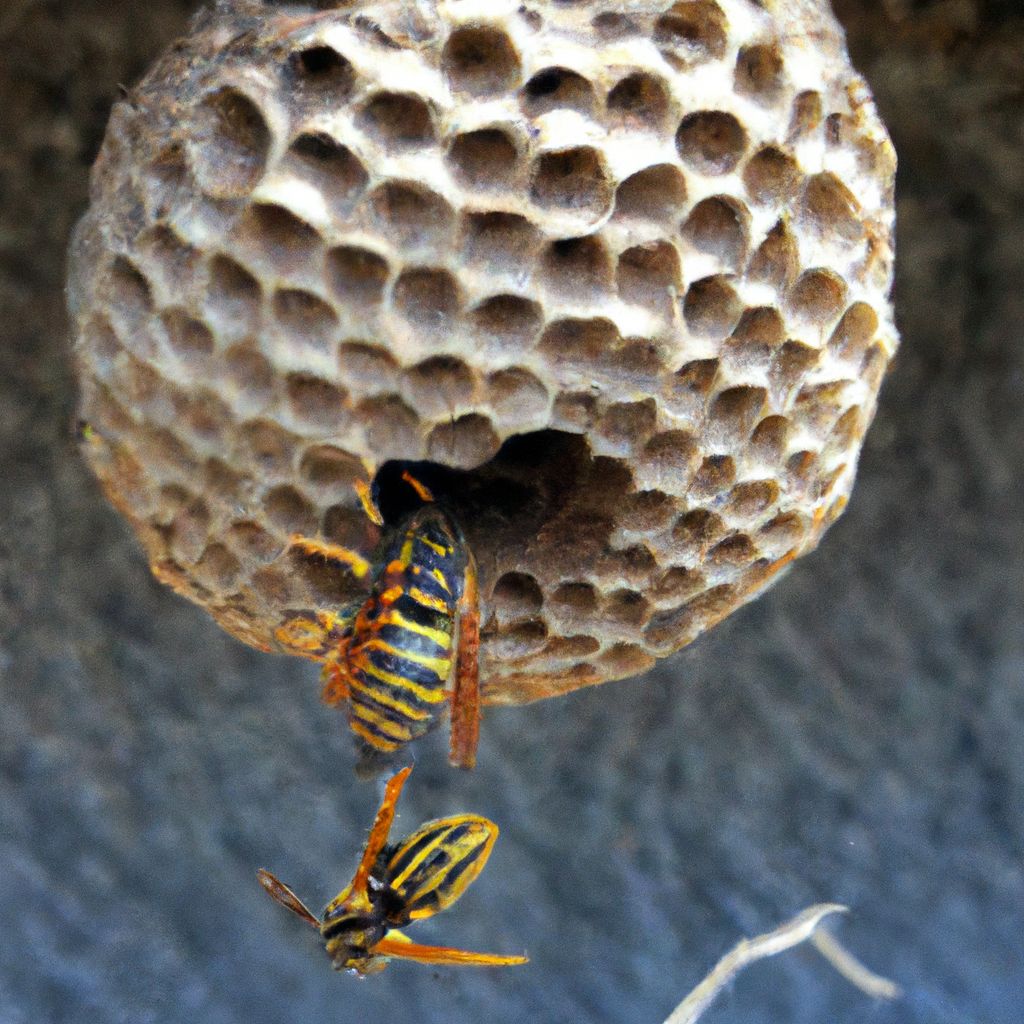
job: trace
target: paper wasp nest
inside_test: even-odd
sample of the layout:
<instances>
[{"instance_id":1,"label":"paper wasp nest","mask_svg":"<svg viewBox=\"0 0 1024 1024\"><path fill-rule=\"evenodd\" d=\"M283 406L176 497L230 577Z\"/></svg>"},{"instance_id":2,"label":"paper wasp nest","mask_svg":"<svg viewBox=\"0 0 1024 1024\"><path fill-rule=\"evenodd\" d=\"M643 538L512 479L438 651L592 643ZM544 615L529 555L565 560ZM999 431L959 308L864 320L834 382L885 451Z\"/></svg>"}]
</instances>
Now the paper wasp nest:
<instances>
[{"instance_id":1,"label":"paper wasp nest","mask_svg":"<svg viewBox=\"0 0 1024 1024\"><path fill-rule=\"evenodd\" d=\"M366 590L346 569L288 547L295 532L371 552L378 534L361 509L352 484L377 472L383 507L401 508L405 462L457 512L479 564L483 605L482 675L487 699L511 704L638 672L694 638L758 592L789 560L812 548L846 502L880 382L897 342L890 309L894 152L828 8L816 0L517 1L281 4L250 1L204 15L115 108L93 179L92 203L73 244L71 300L89 460L111 498L140 535L157 575L250 645L318 657L330 642L328 613Z\"/></svg>"}]
</instances>

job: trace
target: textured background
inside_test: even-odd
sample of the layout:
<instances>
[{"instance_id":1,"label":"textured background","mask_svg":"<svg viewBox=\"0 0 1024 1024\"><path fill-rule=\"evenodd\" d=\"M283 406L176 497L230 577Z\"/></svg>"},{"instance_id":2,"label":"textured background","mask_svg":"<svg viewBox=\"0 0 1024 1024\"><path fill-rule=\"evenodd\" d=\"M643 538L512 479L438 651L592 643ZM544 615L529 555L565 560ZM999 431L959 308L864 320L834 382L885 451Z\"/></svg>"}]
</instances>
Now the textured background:
<instances>
[{"instance_id":1,"label":"textured background","mask_svg":"<svg viewBox=\"0 0 1024 1024\"><path fill-rule=\"evenodd\" d=\"M1024 89L1024 25L1015 0L842 0L855 60L871 81L901 157L897 299L904 342L867 446L851 508L820 548L764 598L646 677L487 717L478 773L462 777L445 768L443 734L426 743L398 825L468 808L495 818L504 829L489 868L457 908L416 929L423 940L532 954L532 965L504 972L440 971L399 963L367 982L332 975L310 932L269 902L253 880L255 866L271 867L318 907L347 879L375 802L374 787L352 783L352 752L340 718L318 704L315 667L248 651L150 578L133 539L101 498L71 442L74 396L62 305L63 247L85 199L87 172L119 82L131 82L181 27L193 4L180 0L9 0L0 11L0 730L0 1022L417 1021L658 1022L727 947L818 899L839 899L854 908L838 933L864 960L906 986L901 1003L873 1004L805 949L750 969L707 1017L708 1022L1018 1024L1024 979L1024 510L1020 468L1024 453Z\"/></svg>"}]
</instances>

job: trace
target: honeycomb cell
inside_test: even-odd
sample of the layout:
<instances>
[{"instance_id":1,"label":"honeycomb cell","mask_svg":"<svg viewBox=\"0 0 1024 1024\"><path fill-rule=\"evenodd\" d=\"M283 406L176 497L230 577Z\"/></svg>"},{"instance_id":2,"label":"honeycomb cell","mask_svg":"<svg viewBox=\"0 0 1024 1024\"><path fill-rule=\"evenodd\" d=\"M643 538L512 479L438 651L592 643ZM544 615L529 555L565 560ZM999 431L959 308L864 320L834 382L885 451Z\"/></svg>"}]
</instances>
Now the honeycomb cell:
<instances>
[{"instance_id":1,"label":"honeycomb cell","mask_svg":"<svg viewBox=\"0 0 1024 1024\"><path fill-rule=\"evenodd\" d=\"M510 38L501 28L492 25L463 26L452 32L445 44L441 60L442 71L453 89L476 96L490 96L509 91L517 86L521 77L519 56Z\"/></svg>"},{"instance_id":2,"label":"honeycomb cell","mask_svg":"<svg viewBox=\"0 0 1024 1024\"><path fill-rule=\"evenodd\" d=\"M681 285L681 265L678 251L670 241L662 239L630 248L620 255L617 267L617 288L623 301L642 306L661 316L671 316L675 303L676 294Z\"/></svg>"},{"instance_id":3,"label":"honeycomb cell","mask_svg":"<svg viewBox=\"0 0 1024 1024\"><path fill-rule=\"evenodd\" d=\"M470 402L473 396L475 383L473 373L462 360L449 356L434 356L405 371L403 393L406 399L422 418L439 419L450 415Z\"/></svg>"},{"instance_id":4,"label":"honeycomb cell","mask_svg":"<svg viewBox=\"0 0 1024 1024\"><path fill-rule=\"evenodd\" d=\"M333 294L344 304L359 307L371 307L380 303L390 271L387 260L377 253L357 246L339 246L328 253L326 259L326 278Z\"/></svg>"},{"instance_id":5,"label":"honeycomb cell","mask_svg":"<svg viewBox=\"0 0 1024 1024\"><path fill-rule=\"evenodd\" d=\"M233 259L223 254L217 254L209 261L207 286L204 298L204 311L207 317L213 321L212 325L222 337L239 336L251 333L257 329L261 316L262 293L260 284L256 277Z\"/></svg>"},{"instance_id":6,"label":"honeycomb cell","mask_svg":"<svg viewBox=\"0 0 1024 1024\"><path fill-rule=\"evenodd\" d=\"M295 175L314 186L338 212L347 212L360 196L368 181L368 175L363 165L350 149L325 132L311 132L300 135L290 146L285 165Z\"/></svg>"},{"instance_id":7,"label":"honeycomb cell","mask_svg":"<svg viewBox=\"0 0 1024 1024\"><path fill-rule=\"evenodd\" d=\"M392 520L413 497L395 482L410 463L464 530L479 569L484 700L518 703L638 671L701 633L768 584L781 560L812 549L847 501L860 446L897 338L887 293L891 276L894 156L826 5L667 0L655 7L591 2L505 8L451 3L372 12L361 3L268 4L255 22L249 0L218 0L117 107L92 180L92 203L74 237L69 295L84 420L93 428L83 449L115 505L133 524L160 579L206 607L219 624L252 645L320 658L331 644L294 628L365 595L366 581L288 543L298 530L372 556L381 533L368 522L354 485L370 480Z\"/></svg>"},{"instance_id":8,"label":"honeycomb cell","mask_svg":"<svg viewBox=\"0 0 1024 1024\"><path fill-rule=\"evenodd\" d=\"M311 46L291 54L289 66L292 89L287 94L302 106L314 109L335 106L347 100L354 86L355 75L351 62L331 46L326 44Z\"/></svg>"},{"instance_id":9,"label":"honeycomb cell","mask_svg":"<svg viewBox=\"0 0 1024 1024\"><path fill-rule=\"evenodd\" d=\"M472 469L490 460L498 451L500 440L489 419L485 416L473 413L436 425L427 437L428 459L457 468Z\"/></svg>"},{"instance_id":10,"label":"honeycomb cell","mask_svg":"<svg viewBox=\"0 0 1024 1024\"><path fill-rule=\"evenodd\" d=\"M497 128L488 128L462 134L453 140L448 153L448 163L456 179L465 187L481 191L492 191L508 189L514 184L517 177L519 156L516 144L507 132Z\"/></svg>"},{"instance_id":11,"label":"honeycomb cell","mask_svg":"<svg viewBox=\"0 0 1024 1024\"><path fill-rule=\"evenodd\" d=\"M193 112L189 143L189 159L199 187L210 196L219 199L232 199L246 196L257 186L266 169L272 136L264 116L256 102L236 88L225 86L204 96Z\"/></svg>"},{"instance_id":12,"label":"honeycomb cell","mask_svg":"<svg viewBox=\"0 0 1024 1024\"><path fill-rule=\"evenodd\" d=\"M319 275L323 248L322 241L314 228L283 206L270 203L258 203L250 207L237 229L237 243L241 250L251 254L269 273L292 279L306 277L313 278Z\"/></svg>"},{"instance_id":13,"label":"honeycomb cell","mask_svg":"<svg viewBox=\"0 0 1024 1024\"><path fill-rule=\"evenodd\" d=\"M553 110L572 110L584 115L592 115L596 107L596 99L593 87L589 81L581 75L565 67L549 67L534 74L521 90L523 112L530 117L538 117Z\"/></svg>"},{"instance_id":14,"label":"honeycomb cell","mask_svg":"<svg viewBox=\"0 0 1024 1024\"><path fill-rule=\"evenodd\" d=\"M715 258L724 270L738 270L746 260L749 215L741 202L729 196L716 196L703 200L693 208L682 229L683 238L698 252Z\"/></svg>"},{"instance_id":15,"label":"honeycomb cell","mask_svg":"<svg viewBox=\"0 0 1024 1024\"><path fill-rule=\"evenodd\" d=\"M338 320L333 308L315 294L299 289L279 289L273 297L272 308L276 323L285 334L289 345L296 351L305 351L325 354L330 353L338 328Z\"/></svg>"},{"instance_id":16,"label":"honeycomb cell","mask_svg":"<svg viewBox=\"0 0 1024 1024\"><path fill-rule=\"evenodd\" d=\"M736 116L726 111L716 110L695 112L684 117L676 134L676 147L681 158L689 167L706 175L721 175L732 171L743 157L747 144L747 135L743 126Z\"/></svg>"},{"instance_id":17,"label":"honeycomb cell","mask_svg":"<svg viewBox=\"0 0 1024 1024\"><path fill-rule=\"evenodd\" d=\"M215 339L210 329L201 321L189 315L185 310L178 308L164 310L160 317L165 326L170 347L180 359L186 362L194 362L213 353L215 345Z\"/></svg>"},{"instance_id":18,"label":"honeycomb cell","mask_svg":"<svg viewBox=\"0 0 1024 1024\"><path fill-rule=\"evenodd\" d=\"M607 110L613 125L628 129L661 133L667 125L670 104L668 88L662 78L646 73L639 72L626 76L612 88L607 97Z\"/></svg>"},{"instance_id":19,"label":"honeycomb cell","mask_svg":"<svg viewBox=\"0 0 1024 1024\"><path fill-rule=\"evenodd\" d=\"M735 327L743 311L742 302L734 289L725 277L717 275L697 280L687 290L684 302L684 315L687 326L694 334L720 339L726 337Z\"/></svg>"},{"instance_id":20,"label":"honeycomb cell","mask_svg":"<svg viewBox=\"0 0 1024 1024\"><path fill-rule=\"evenodd\" d=\"M680 0L656 20L654 31L654 39L666 60L677 68L684 69L724 56L728 43L728 27L725 15L719 5L709 0Z\"/></svg>"},{"instance_id":21,"label":"honeycomb cell","mask_svg":"<svg viewBox=\"0 0 1024 1024\"><path fill-rule=\"evenodd\" d=\"M741 48L737 58L734 81L734 88L738 94L766 104L775 104L781 99L785 91L786 79L783 56L775 43L758 43Z\"/></svg>"},{"instance_id":22,"label":"honeycomb cell","mask_svg":"<svg viewBox=\"0 0 1024 1024\"><path fill-rule=\"evenodd\" d=\"M318 430L339 429L346 420L347 395L344 390L325 380L308 374L291 374L286 380L286 394L292 414L296 421Z\"/></svg>"},{"instance_id":23,"label":"honeycomb cell","mask_svg":"<svg viewBox=\"0 0 1024 1024\"><path fill-rule=\"evenodd\" d=\"M800 180L800 170L796 160L781 149L774 146L766 146L755 153L749 160L743 172L744 183L754 203L775 205L786 202L796 193Z\"/></svg>"},{"instance_id":24,"label":"honeycomb cell","mask_svg":"<svg viewBox=\"0 0 1024 1024\"><path fill-rule=\"evenodd\" d=\"M475 336L485 347L504 352L516 353L524 351L532 346L540 331L543 321L541 306L530 299L515 295L504 294L490 297L479 304L470 314Z\"/></svg>"},{"instance_id":25,"label":"honeycomb cell","mask_svg":"<svg viewBox=\"0 0 1024 1024\"><path fill-rule=\"evenodd\" d=\"M414 182L392 181L381 185L372 192L370 198L372 209L383 235L397 245L431 249L435 251L442 246L452 229L454 213L442 196Z\"/></svg>"},{"instance_id":26,"label":"honeycomb cell","mask_svg":"<svg viewBox=\"0 0 1024 1024\"><path fill-rule=\"evenodd\" d=\"M544 384L530 371L521 367L511 367L493 373L488 379L489 403L494 410L501 425L521 430L525 424L533 424L546 418L550 403L550 396Z\"/></svg>"},{"instance_id":27,"label":"honeycomb cell","mask_svg":"<svg viewBox=\"0 0 1024 1024\"><path fill-rule=\"evenodd\" d=\"M678 168L670 164L659 164L635 173L623 181L616 190L615 205L616 216L652 221L660 224L672 218L684 206L687 196L685 180Z\"/></svg>"},{"instance_id":28,"label":"honeycomb cell","mask_svg":"<svg viewBox=\"0 0 1024 1024\"><path fill-rule=\"evenodd\" d=\"M531 182L531 196L535 203L545 210L577 214L592 221L606 214L611 205L614 193L600 154L594 148L585 146L541 154L534 163Z\"/></svg>"},{"instance_id":29,"label":"honeycomb cell","mask_svg":"<svg viewBox=\"0 0 1024 1024\"><path fill-rule=\"evenodd\" d=\"M555 301L563 301L567 298L582 302L593 301L598 295L611 291L613 276L612 257L604 243L597 237L591 235L578 238L560 239L549 244L541 259L540 272L545 287Z\"/></svg>"},{"instance_id":30,"label":"honeycomb cell","mask_svg":"<svg viewBox=\"0 0 1024 1024\"><path fill-rule=\"evenodd\" d=\"M393 299L395 310L416 329L432 333L450 330L452 319L457 315L461 303L461 297L458 282L448 271L426 267L405 270L395 283Z\"/></svg>"},{"instance_id":31,"label":"honeycomb cell","mask_svg":"<svg viewBox=\"0 0 1024 1024\"><path fill-rule=\"evenodd\" d=\"M435 130L430 110L426 102L419 96L385 91L377 93L367 100L360 111L357 122L365 134L387 150L392 151L426 146L435 142Z\"/></svg>"}]
</instances>

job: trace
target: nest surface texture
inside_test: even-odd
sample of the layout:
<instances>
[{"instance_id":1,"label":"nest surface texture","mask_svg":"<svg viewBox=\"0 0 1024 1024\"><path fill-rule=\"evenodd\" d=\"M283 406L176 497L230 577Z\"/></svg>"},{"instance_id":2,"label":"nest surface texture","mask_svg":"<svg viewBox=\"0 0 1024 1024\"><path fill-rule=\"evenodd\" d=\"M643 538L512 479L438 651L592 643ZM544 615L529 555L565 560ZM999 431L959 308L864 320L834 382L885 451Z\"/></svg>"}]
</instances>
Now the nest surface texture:
<instances>
[{"instance_id":1,"label":"nest surface texture","mask_svg":"<svg viewBox=\"0 0 1024 1024\"><path fill-rule=\"evenodd\" d=\"M86 454L110 498L136 529L158 577L209 611L230 633L258 647L322 658L333 642L330 613L367 592L367 580L289 543L294 533L345 545L370 557L380 536L356 497L355 481L375 478L385 516L397 518L406 499L398 470L409 465L457 515L479 566L483 619L481 665L485 699L514 704L637 672L692 640L761 590L793 559L812 548L846 503L879 386L897 342L890 303L895 156L863 80L852 70L833 14L819 2L537 3L455 0L446 3L236 4L205 13L114 109L71 255L70 293Z\"/></svg>"}]
</instances>

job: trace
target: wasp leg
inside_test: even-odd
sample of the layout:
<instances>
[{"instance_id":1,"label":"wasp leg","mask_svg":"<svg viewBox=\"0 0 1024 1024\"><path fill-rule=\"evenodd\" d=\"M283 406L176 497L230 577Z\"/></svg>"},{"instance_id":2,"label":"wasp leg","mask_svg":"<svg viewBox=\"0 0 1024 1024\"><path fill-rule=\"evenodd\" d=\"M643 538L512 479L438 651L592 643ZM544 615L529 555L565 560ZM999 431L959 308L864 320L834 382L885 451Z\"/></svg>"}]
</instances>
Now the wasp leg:
<instances>
[{"instance_id":1,"label":"wasp leg","mask_svg":"<svg viewBox=\"0 0 1024 1024\"><path fill-rule=\"evenodd\" d=\"M506 966L523 964L529 961L526 956L508 956L473 952L447 947L424 945L410 941L404 934L393 930L373 947L372 952L377 955L410 960L422 963L446 965Z\"/></svg>"},{"instance_id":2,"label":"wasp leg","mask_svg":"<svg viewBox=\"0 0 1024 1024\"><path fill-rule=\"evenodd\" d=\"M373 565L364 557L354 550L334 543L304 536L300 534L293 534L289 541L289 549L297 549L307 555L322 557L326 560L340 563L348 567L354 576L360 579L366 578Z\"/></svg>"},{"instance_id":3,"label":"wasp leg","mask_svg":"<svg viewBox=\"0 0 1024 1024\"><path fill-rule=\"evenodd\" d=\"M459 626L457 644L457 654L450 708L450 740L449 761L452 766L471 769L475 766L480 724L479 657L479 600L475 562L467 547L467 563L464 575L463 592L459 602Z\"/></svg>"},{"instance_id":4,"label":"wasp leg","mask_svg":"<svg viewBox=\"0 0 1024 1024\"><path fill-rule=\"evenodd\" d=\"M329 706L335 706L348 700L350 691L347 672L342 666L343 658L333 657L324 663L322 674L323 686L321 697L322 701Z\"/></svg>"},{"instance_id":5,"label":"wasp leg","mask_svg":"<svg viewBox=\"0 0 1024 1024\"><path fill-rule=\"evenodd\" d=\"M413 768L406 767L390 778L386 784L384 797L376 815L361 861L351 883L350 893L357 898L366 892L371 871L386 843L395 814L395 808L403 787Z\"/></svg>"}]
</instances>

